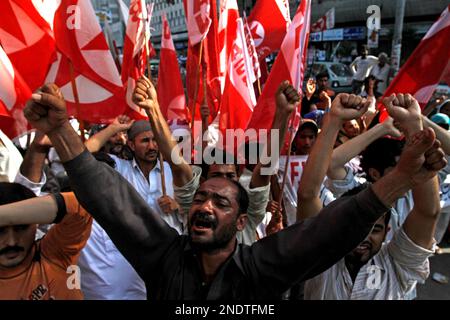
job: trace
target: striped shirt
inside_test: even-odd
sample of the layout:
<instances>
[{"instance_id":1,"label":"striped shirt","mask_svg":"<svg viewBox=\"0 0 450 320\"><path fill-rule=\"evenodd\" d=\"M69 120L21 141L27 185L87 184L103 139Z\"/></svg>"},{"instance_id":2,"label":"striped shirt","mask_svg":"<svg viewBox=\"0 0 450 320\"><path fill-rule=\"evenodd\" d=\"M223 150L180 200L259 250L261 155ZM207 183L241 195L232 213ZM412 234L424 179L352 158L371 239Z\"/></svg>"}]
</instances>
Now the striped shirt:
<instances>
[{"instance_id":1,"label":"striped shirt","mask_svg":"<svg viewBox=\"0 0 450 320\"><path fill-rule=\"evenodd\" d=\"M383 245L379 252L364 266L359 270L354 284L345 264L345 258L323 273L305 282L305 300L401 300L408 299L417 282L423 283L430 273L429 258L434 252L435 244L431 250L420 247L413 242L401 228L389 243Z\"/></svg>"}]
</instances>

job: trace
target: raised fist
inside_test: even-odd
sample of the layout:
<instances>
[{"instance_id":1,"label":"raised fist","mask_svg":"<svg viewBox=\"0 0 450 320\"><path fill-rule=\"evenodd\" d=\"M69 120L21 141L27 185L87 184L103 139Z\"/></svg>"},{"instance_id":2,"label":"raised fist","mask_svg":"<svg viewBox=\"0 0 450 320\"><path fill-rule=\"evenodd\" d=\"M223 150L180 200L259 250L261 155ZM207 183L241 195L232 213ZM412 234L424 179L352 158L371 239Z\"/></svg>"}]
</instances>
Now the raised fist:
<instances>
[{"instance_id":1,"label":"raised fist","mask_svg":"<svg viewBox=\"0 0 450 320\"><path fill-rule=\"evenodd\" d=\"M132 99L133 103L147 111L151 109L159 106L157 98L157 93L155 88L151 81L147 77L143 76L137 81L133 94Z\"/></svg>"},{"instance_id":2,"label":"raised fist","mask_svg":"<svg viewBox=\"0 0 450 320\"><path fill-rule=\"evenodd\" d=\"M29 101L28 101L24 110L24 115L31 125L43 133L47 134L61 127L66 124L69 124L66 109L66 104L59 88L54 84L46 84L40 88L34 93Z\"/></svg>"},{"instance_id":3,"label":"raised fist","mask_svg":"<svg viewBox=\"0 0 450 320\"><path fill-rule=\"evenodd\" d=\"M289 114L293 112L300 101L300 96L296 89L287 81L283 81L279 86L276 94L276 98L277 112L281 112L287 114Z\"/></svg>"}]
</instances>

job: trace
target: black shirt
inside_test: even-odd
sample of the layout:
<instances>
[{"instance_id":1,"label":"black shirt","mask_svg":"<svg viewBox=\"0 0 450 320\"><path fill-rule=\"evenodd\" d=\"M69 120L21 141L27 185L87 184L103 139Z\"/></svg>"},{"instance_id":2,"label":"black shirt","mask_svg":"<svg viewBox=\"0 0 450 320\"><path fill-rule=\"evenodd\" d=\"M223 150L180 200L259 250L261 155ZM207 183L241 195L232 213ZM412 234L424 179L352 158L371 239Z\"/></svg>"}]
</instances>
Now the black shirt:
<instances>
[{"instance_id":1,"label":"black shirt","mask_svg":"<svg viewBox=\"0 0 450 320\"><path fill-rule=\"evenodd\" d=\"M280 298L281 294L296 283L313 277L329 268L359 244L369 233L376 220L388 210L379 200L370 187L355 196L338 199L323 209L318 216L293 225L277 233L262 239L250 246L238 244L234 252L220 268L212 281L208 284L204 283L200 264L195 251L191 246L187 236L180 236L162 220L123 177L113 169L95 159L86 151L65 165L74 191L81 204L106 231L122 254L131 264L145 282L149 299L255 299Z\"/></svg>"}]
</instances>

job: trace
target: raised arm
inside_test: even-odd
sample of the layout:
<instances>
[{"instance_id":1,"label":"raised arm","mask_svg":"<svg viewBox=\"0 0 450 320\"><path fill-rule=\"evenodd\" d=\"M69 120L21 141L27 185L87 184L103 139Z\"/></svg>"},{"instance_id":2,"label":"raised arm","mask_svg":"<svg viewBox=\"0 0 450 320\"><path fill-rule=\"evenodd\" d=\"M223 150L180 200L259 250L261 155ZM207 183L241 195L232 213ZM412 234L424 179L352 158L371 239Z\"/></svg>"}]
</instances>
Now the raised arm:
<instances>
[{"instance_id":1,"label":"raised arm","mask_svg":"<svg viewBox=\"0 0 450 320\"><path fill-rule=\"evenodd\" d=\"M58 212L58 206L55 196L48 196L38 197L29 199L0 206L0 226L24 225L35 224L50 224L54 222Z\"/></svg>"},{"instance_id":2,"label":"raised arm","mask_svg":"<svg viewBox=\"0 0 450 320\"><path fill-rule=\"evenodd\" d=\"M265 153L270 160L266 163L262 163L261 158L253 171L252 178L250 184L250 188L256 188L269 185L272 173L264 172L265 171L270 171L271 166L273 169L274 165L272 161L274 158L279 159L280 152L284 144L287 128L289 118L294 111L300 100L300 97L298 93L292 85L290 85L288 81L284 81L280 85L276 93L276 105L277 107L271 129L271 133L278 129L279 134L278 147L271 145L271 139L269 138L265 147L268 152Z\"/></svg>"},{"instance_id":3,"label":"raised arm","mask_svg":"<svg viewBox=\"0 0 450 320\"><path fill-rule=\"evenodd\" d=\"M192 180L193 176L192 169L182 156L178 146L172 135L165 119L160 109L157 97L157 93L155 88L149 79L144 76L137 81L135 90L133 96L133 102L137 105L145 110L151 123L153 133L157 142L160 151L164 158L164 160L168 162L171 167L173 175L173 181L174 185L180 187Z\"/></svg>"},{"instance_id":4,"label":"raised arm","mask_svg":"<svg viewBox=\"0 0 450 320\"><path fill-rule=\"evenodd\" d=\"M34 192L38 196L40 196L42 188L46 182L46 177L43 170L46 158L52 145L48 137L41 132L37 131L34 139L27 150L19 171L15 179L15 182L22 184Z\"/></svg>"},{"instance_id":5,"label":"raised arm","mask_svg":"<svg viewBox=\"0 0 450 320\"><path fill-rule=\"evenodd\" d=\"M367 189L354 196L343 197L331 203L326 207L315 217L303 221L272 235L260 240L251 247L252 265L256 270L257 280L262 279L260 286L270 292L279 293L284 291L295 282L310 278L324 271L341 259L364 239L371 230L375 221L381 217L397 199L403 196L408 190L435 177L438 170L445 166L446 161L443 157L434 162L431 167L428 162L431 157L429 153L434 143L434 139L420 133L404 149L398 163L394 169L382 177Z\"/></svg>"},{"instance_id":6,"label":"raised arm","mask_svg":"<svg viewBox=\"0 0 450 320\"><path fill-rule=\"evenodd\" d=\"M389 135L395 137L400 137L401 135L400 131L394 126L392 118L387 118L385 122L376 125L367 131L348 141L333 150L332 157L327 172L328 179L336 180L340 180L344 179L346 175L345 164L347 163L365 149L369 145L376 140L386 135Z\"/></svg>"},{"instance_id":7,"label":"raised arm","mask_svg":"<svg viewBox=\"0 0 450 320\"><path fill-rule=\"evenodd\" d=\"M317 215L322 208L322 203L320 199L320 189L324 179L330 162L334 144L339 131L345 121L361 117L368 109L370 102L358 96L343 93L338 95L332 104L330 112L325 116L322 130L317 139L307 161L299 184L298 195L297 220L302 220Z\"/></svg>"},{"instance_id":8,"label":"raised arm","mask_svg":"<svg viewBox=\"0 0 450 320\"><path fill-rule=\"evenodd\" d=\"M131 120L127 115L122 115L115 118L113 122L106 128L97 133L88 139L85 143L86 148L92 153L97 152L106 144L111 137L120 132L128 130L134 122L134 120Z\"/></svg>"},{"instance_id":9,"label":"raised arm","mask_svg":"<svg viewBox=\"0 0 450 320\"><path fill-rule=\"evenodd\" d=\"M144 272L151 272L160 265L160 261L167 248L177 237L176 231L169 227L147 204L129 183L118 173L108 166L98 161L88 152L78 136L68 122L64 100L59 92L59 88L54 85L45 85L39 94L33 94L32 99L28 102L24 112L28 120L32 125L48 135L63 163L70 179L71 185L80 203L97 221L104 228L121 252L142 276Z\"/></svg>"},{"instance_id":10,"label":"raised arm","mask_svg":"<svg viewBox=\"0 0 450 320\"><path fill-rule=\"evenodd\" d=\"M427 117L423 115L422 116L423 126L426 128L432 128L434 131L438 140L440 141L441 145L441 147L444 151L446 155L450 155L450 132L444 129L432 121Z\"/></svg>"},{"instance_id":11,"label":"raised arm","mask_svg":"<svg viewBox=\"0 0 450 320\"><path fill-rule=\"evenodd\" d=\"M422 131L420 129L427 118L421 115L421 110L419 105L415 98L408 94L397 94L390 97L384 101L391 116L399 123L400 127L405 128L405 134L408 144L416 144L421 141L421 146L432 145L425 153L425 166L437 170L446 164L444 152L441 148L441 143L436 138L436 134L432 128L427 128ZM425 178L418 179L412 189L414 204L413 210L409 214L404 223L403 227L407 235L413 242L422 247L428 249L432 248L434 234L437 221L440 211L440 202L438 177L436 176L430 179ZM440 135L448 142L448 135L440 131Z\"/></svg>"}]
</instances>

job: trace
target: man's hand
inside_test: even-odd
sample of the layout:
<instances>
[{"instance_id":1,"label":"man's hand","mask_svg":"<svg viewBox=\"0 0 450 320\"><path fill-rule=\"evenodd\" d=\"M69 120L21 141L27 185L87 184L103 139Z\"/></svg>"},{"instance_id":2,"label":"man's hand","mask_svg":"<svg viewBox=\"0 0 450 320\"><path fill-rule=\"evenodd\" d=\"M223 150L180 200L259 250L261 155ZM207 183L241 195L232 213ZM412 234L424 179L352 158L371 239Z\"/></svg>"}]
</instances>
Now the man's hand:
<instances>
[{"instance_id":1,"label":"man's hand","mask_svg":"<svg viewBox=\"0 0 450 320\"><path fill-rule=\"evenodd\" d=\"M399 125L402 129L407 139L416 133L423 129L420 106L415 98L409 94L396 94L398 95L392 94L392 95L383 99L383 103L386 107L389 114Z\"/></svg>"},{"instance_id":2,"label":"man's hand","mask_svg":"<svg viewBox=\"0 0 450 320\"><path fill-rule=\"evenodd\" d=\"M133 103L144 109L146 112L153 108L159 108L157 97L157 93L155 88L151 81L147 77L143 76L137 81L132 98Z\"/></svg>"},{"instance_id":3,"label":"man's hand","mask_svg":"<svg viewBox=\"0 0 450 320\"><path fill-rule=\"evenodd\" d=\"M354 94L341 93L336 96L333 102L329 113L331 117L338 120L342 123L346 121L359 118L364 115L367 111L370 105L370 101Z\"/></svg>"},{"instance_id":4,"label":"man's hand","mask_svg":"<svg viewBox=\"0 0 450 320\"><path fill-rule=\"evenodd\" d=\"M444 152L440 147L440 142L436 138L434 131L430 128L427 128L415 134L414 134L405 146L398 162L394 170L398 173L407 178L411 184L411 188L432 178L436 175L438 171L445 167L447 163Z\"/></svg>"},{"instance_id":5,"label":"man's hand","mask_svg":"<svg viewBox=\"0 0 450 320\"><path fill-rule=\"evenodd\" d=\"M39 89L33 94L31 99L28 101L24 110L24 115L31 125L43 133L47 134L61 127L66 124L69 124L66 109L66 104L59 88L54 84L46 84Z\"/></svg>"},{"instance_id":6,"label":"man's hand","mask_svg":"<svg viewBox=\"0 0 450 320\"><path fill-rule=\"evenodd\" d=\"M131 119L127 116L125 115L121 115L117 117L116 117L112 123L111 124L118 132L125 131L129 130L134 122L135 121Z\"/></svg>"},{"instance_id":7,"label":"man's hand","mask_svg":"<svg viewBox=\"0 0 450 320\"><path fill-rule=\"evenodd\" d=\"M168 215L173 213L177 210L179 210L179 206L177 202L175 200L168 196L163 196L158 199L158 203L163 212Z\"/></svg>"},{"instance_id":8,"label":"man's hand","mask_svg":"<svg viewBox=\"0 0 450 320\"><path fill-rule=\"evenodd\" d=\"M383 128L385 133L390 136L393 137L398 138L402 136L402 134L398 128L395 125L394 121L392 117L388 117L385 121L380 124Z\"/></svg>"},{"instance_id":9,"label":"man's hand","mask_svg":"<svg viewBox=\"0 0 450 320\"><path fill-rule=\"evenodd\" d=\"M47 154L52 146L52 144L48 136L37 130L33 141L31 145L29 147L38 152Z\"/></svg>"},{"instance_id":10,"label":"man's hand","mask_svg":"<svg viewBox=\"0 0 450 320\"><path fill-rule=\"evenodd\" d=\"M281 211L282 209L279 203L275 201L271 200L270 200L265 210L271 212L272 216L272 217L269 223L266 227L266 235L270 235L277 232L282 230L283 228L282 218Z\"/></svg>"},{"instance_id":11,"label":"man's hand","mask_svg":"<svg viewBox=\"0 0 450 320\"><path fill-rule=\"evenodd\" d=\"M309 78L306 85L306 95L308 99L310 99L314 93L316 89L316 82L313 78Z\"/></svg>"},{"instance_id":12,"label":"man's hand","mask_svg":"<svg viewBox=\"0 0 450 320\"><path fill-rule=\"evenodd\" d=\"M300 100L300 95L290 83L289 85L289 81L283 81L278 88L276 94L276 98L277 112L281 112L285 115L290 115L294 111L298 104Z\"/></svg>"}]
</instances>

